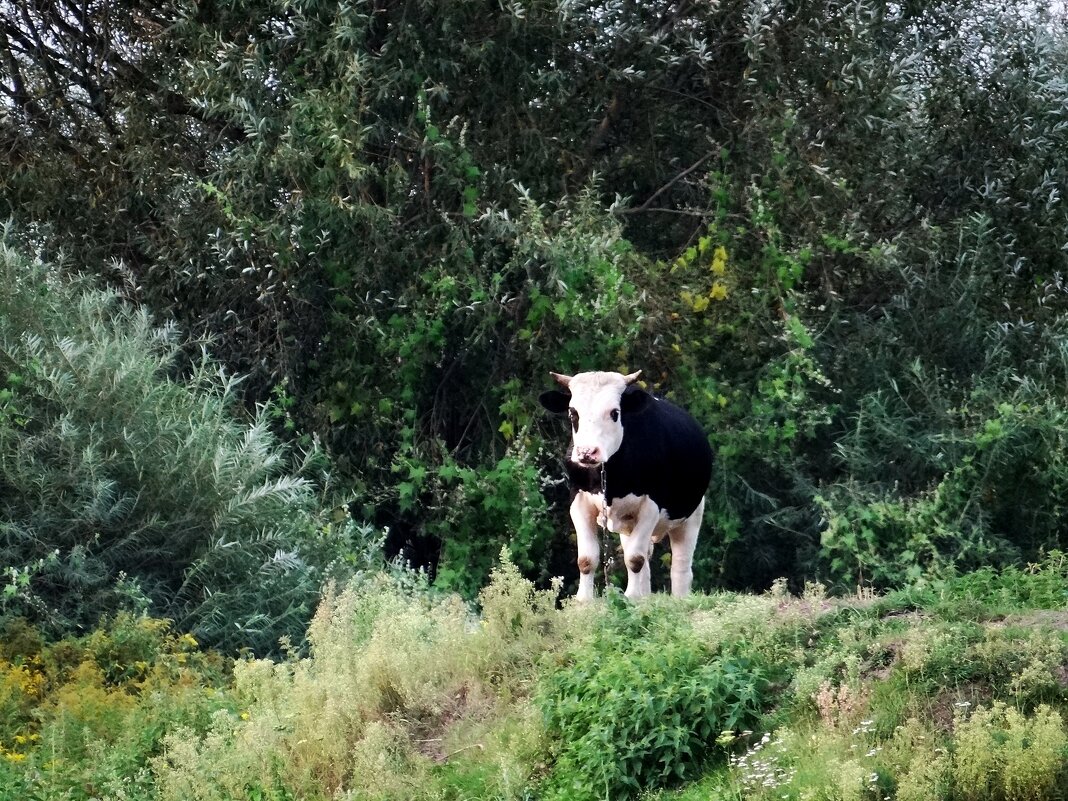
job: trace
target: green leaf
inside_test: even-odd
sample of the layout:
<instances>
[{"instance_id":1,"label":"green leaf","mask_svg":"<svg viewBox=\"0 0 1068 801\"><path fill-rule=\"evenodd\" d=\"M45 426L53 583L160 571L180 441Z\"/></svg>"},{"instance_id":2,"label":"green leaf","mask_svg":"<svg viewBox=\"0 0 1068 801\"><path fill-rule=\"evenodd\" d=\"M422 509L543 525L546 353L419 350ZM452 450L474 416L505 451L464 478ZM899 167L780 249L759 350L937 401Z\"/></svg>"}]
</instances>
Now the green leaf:
<instances>
[{"instance_id":1,"label":"green leaf","mask_svg":"<svg viewBox=\"0 0 1068 801\"><path fill-rule=\"evenodd\" d=\"M400 482L397 486L399 501L399 505L402 511L410 510L414 505L414 499L416 491L415 485L411 482Z\"/></svg>"},{"instance_id":2,"label":"green leaf","mask_svg":"<svg viewBox=\"0 0 1068 801\"><path fill-rule=\"evenodd\" d=\"M797 343L802 347L806 349L812 347L814 341L801 321L795 315L791 315L786 318L786 324L789 331Z\"/></svg>"}]
</instances>

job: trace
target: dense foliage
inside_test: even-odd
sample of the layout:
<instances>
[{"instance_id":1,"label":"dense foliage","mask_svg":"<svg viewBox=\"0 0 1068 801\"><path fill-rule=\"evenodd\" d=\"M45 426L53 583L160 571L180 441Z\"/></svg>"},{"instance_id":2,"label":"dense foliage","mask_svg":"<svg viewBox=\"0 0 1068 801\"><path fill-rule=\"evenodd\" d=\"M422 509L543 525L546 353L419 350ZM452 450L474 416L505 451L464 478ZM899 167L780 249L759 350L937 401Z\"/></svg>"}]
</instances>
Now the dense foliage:
<instances>
[{"instance_id":1,"label":"dense foliage","mask_svg":"<svg viewBox=\"0 0 1068 801\"><path fill-rule=\"evenodd\" d=\"M311 624L309 652L229 664L157 620L121 614L87 636L48 643L24 623L4 629L0 658L0 799L40 798L222 801L232 799L397 799L519 801L542 798L631 798L687 801L756 799L989 801L1060 798L1068 778L1068 644L1064 636L1068 573L1064 555L1025 570L985 571L889 595L830 599L814 584L800 598L788 595L781 584L769 594L658 598L636 606L616 597L606 603L556 608L554 591L539 591L504 557L480 597L483 613L477 617L458 597L435 594L422 577L399 569L332 588Z\"/></svg>"},{"instance_id":2,"label":"dense foliage","mask_svg":"<svg viewBox=\"0 0 1068 801\"><path fill-rule=\"evenodd\" d=\"M0 799L621 799L991 800L1063 798L1068 782L1068 573L1063 553L1068 522L1068 207L1068 38L1058 3L723 0L454 0L0 0L0 364ZM717 456L691 599L559 604L575 575L560 462L566 432L536 407L549 370L641 369L648 386L689 408L708 432Z\"/></svg>"},{"instance_id":3,"label":"dense foliage","mask_svg":"<svg viewBox=\"0 0 1068 801\"><path fill-rule=\"evenodd\" d=\"M378 542L370 531L321 509L325 479L314 450L297 460L270 430L271 411L261 408L253 418L241 419L235 381L204 355L190 363L184 358L174 326L155 327L145 310L126 307L111 294L80 285L5 249L0 252L0 565L4 570L0 617L27 616L56 633L94 625L101 616L123 609L169 617L204 641L229 648L274 649L283 634L299 640L317 603L322 582L333 572L364 568L376 560Z\"/></svg>"},{"instance_id":4,"label":"dense foliage","mask_svg":"<svg viewBox=\"0 0 1068 801\"><path fill-rule=\"evenodd\" d=\"M746 655L717 654L719 642L703 643L690 626L688 617L659 608L636 610L617 597L618 607L608 626L600 626L573 656L571 664L546 678L541 705L545 714L547 731L553 742L557 768L544 798L579 799L624 798L646 789L694 777L724 731L746 730L756 725L767 686L762 668Z\"/></svg>"},{"instance_id":5,"label":"dense foliage","mask_svg":"<svg viewBox=\"0 0 1068 801\"><path fill-rule=\"evenodd\" d=\"M533 402L550 369L643 369L650 385L690 407L709 430L719 457L697 569L699 586L765 587L784 574L798 587L814 576L844 588L1018 559L1064 543L1065 419L1055 399L1065 392L1064 271L1068 51L1055 12L1034 5L962 0L929 3L626 2L435 3L416 0L182 2L173 0L18 2L0 7L0 85L8 100L0 120L0 212L15 218L21 245L96 275L197 338L211 335L211 352L233 373L249 376L239 389L249 409L273 397L289 437L319 438L343 484L357 491L356 516L389 528L388 549L435 568L438 584L475 596L504 541L529 576L574 575L559 491L561 431L543 419Z\"/></svg>"},{"instance_id":6,"label":"dense foliage","mask_svg":"<svg viewBox=\"0 0 1068 801\"><path fill-rule=\"evenodd\" d=\"M149 758L158 752L164 733L182 726L203 730L215 714L234 710L227 660L220 655L201 651L192 635L175 633L166 621L122 613L85 636L49 642L37 630L19 622L4 626L0 653L0 800L109 797L145 800L155 795L155 781L149 769Z\"/></svg>"}]
</instances>

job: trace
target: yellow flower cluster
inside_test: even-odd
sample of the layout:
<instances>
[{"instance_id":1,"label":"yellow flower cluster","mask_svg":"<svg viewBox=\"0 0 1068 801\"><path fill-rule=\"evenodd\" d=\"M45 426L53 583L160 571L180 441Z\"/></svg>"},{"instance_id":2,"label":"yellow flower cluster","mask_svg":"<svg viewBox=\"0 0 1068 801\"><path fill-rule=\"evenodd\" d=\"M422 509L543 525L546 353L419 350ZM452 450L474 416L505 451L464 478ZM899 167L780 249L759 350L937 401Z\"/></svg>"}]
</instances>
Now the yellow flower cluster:
<instances>
[{"instance_id":1,"label":"yellow flower cluster","mask_svg":"<svg viewBox=\"0 0 1068 801\"><path fill-rule=\"evenodd\" d=\"M183 647L191 649L195 649L200 645L192 634L188 633L184 633L178 638L177 642Z\"/></svg>"},{"instance_id":2,"label":"yellow flower cluster","mask_svg":"<svg viewBox=\"0 0 1068 801\"><path fill-rule=\"evenodd\" d=\"M715 249L710 269L714 275L723 276L726 270L727 252L723 246L719 246Z\"/></svg>"},{"instance_id":3,"label":"yellow flower cluster","mask_svg":"<svg viewBox=\"0 0 1068 801\"><path fill-rule=\"evenodd\" d=\"M43 688L45 677L42 673L30 666L22 665L16 665L0 660L0 698L9 696L13 693L32 698L39 697Z\"/></svg>"},{"instance_id":4,"label":"yellow flower cluster","mask_svg":"<svg viewBox=\"0 0 1068 801\"><path fill-rule=\"evenodd\" d=\"M724 277L726 273L728 254L726 248L722 246L715 247L709 268L714 277L713 283L708 293L695 294L688 291L683 291L680 296L684 303L694 311L699 313L705 311L712 301L724 301L728 296L729 292L726 284L718 279Z\"/></svg>"},{"instance_id":5,"label":"yellow flower cluster","mask_svg":"<svg viewBox=\"0 0 1068 801\"><path fill-rule=\"evenodd\" d=\"M718 277L722 277L726 274L727 256L727 250L722 246L718 246L714 252L711 264L710 269L714 276ZM726 285L719 281L714 281L710 292L709 297L717 301L722 301L727 297L728 293Z\"/></svg>"},{"instance_id":6,"label":"yellow flower cluster","mask_svg":"<svg viewBox=\"0 0 1068 801\"><path fill-rule=\"evenodd\" d=\"M688 291L681 292L681 298L694 312L703 312L709 305L710 301L710 297L705 295L695 295Z\"/></svg>"},{"instance_id":7,"label":"yellow flower cluster","mask_svg":"<svg viewBox=\"0 0 1068 801\"><path fill-rule=\"evenodd\" d=\"M40 735L36 733L32 733L27 735L18 735L14 736L13 741L15 748L7 748L0 742L0 757L12 762L20 762L26 759L26 754L16 749L21 746L34 745L40 741Z\"/></svg>"}]
</instances>

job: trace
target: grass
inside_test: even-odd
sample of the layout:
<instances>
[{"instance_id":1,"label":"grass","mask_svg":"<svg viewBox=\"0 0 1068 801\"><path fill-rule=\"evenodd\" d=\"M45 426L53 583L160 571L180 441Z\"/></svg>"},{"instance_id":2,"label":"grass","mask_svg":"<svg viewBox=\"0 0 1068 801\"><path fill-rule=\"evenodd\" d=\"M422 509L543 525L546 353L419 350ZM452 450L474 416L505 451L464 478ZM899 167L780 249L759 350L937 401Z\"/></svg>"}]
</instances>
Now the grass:
<instances>
[{"instance_id":1,"label":"grass","mask_svg":"<svg viewBox=\"0 0 1068 801\"><path fill-rule=\"evenodd\" d=\"M781 799L844 801L875 799L1064 799L1068 758L1068 622L1065 560L1055 554L1030 570L988 571L878 597L829 598L815 585L799 598L777 589L764 595L714 594L678 601L660 596L635 605L616 597L590 605L556 607L554 591L538 591L505 559L481 597L479 613L453 597L439 596L411 577L378 576L329 592L312 626L308 648L279 661L246 659L229 666L162 622L122 615L88 636L46 644L28 627L8 626L0 655L0 798L257 799L567 799L636 798L654 801Z\"/></svg>"}]
</instances>

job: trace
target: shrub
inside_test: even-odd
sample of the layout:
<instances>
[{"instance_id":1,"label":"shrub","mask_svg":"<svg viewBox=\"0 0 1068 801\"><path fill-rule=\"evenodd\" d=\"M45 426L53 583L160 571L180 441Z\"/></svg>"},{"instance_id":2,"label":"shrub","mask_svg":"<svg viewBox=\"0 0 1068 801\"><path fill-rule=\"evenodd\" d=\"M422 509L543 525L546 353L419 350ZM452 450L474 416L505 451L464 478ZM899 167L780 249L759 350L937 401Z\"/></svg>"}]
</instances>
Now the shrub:
<instances>
[{"instance_id":1,"label":"shrub","mask_svg":"<svg viewBox=\"0 0 1068 801\"><path fill-rule=\"evenodd\" d=\"M939 586L945 599L952 603L943 603L937 608L945 614L1003 614L1022 609L1062 609L1068 601L1068 557L1060 550L1053 550L1036 562L1021 568L1012 564L999 569L988 566L950 578Z\"/></svg>"},{"instance_id":2,"label":"shrub","mask_svg":"<svg viewBox=\"0 0 1068 801\"><path fill-rule=\"evenodd\" d=\"M5 714L0 725L0 801L15 801L27 798L68 798L73 800L106 797L133 799L155 798L154 782L147 768L148 759L158 751L165 732L179 726L202 732L214 711L228 708L232 702L224 689L228 676L224 659L200 651L190 634L176 635L166 621L122 615L86 636L46 644L29 637L29 630L19 626L22 636L4 642L34 643L28 651L9 650L0 666L0 700ZM17 705L6 703L12 683L19 692Z\"/></svg>"},{"instance_id":3,"label":"shrub","mask_svg":"<svg viewBox=\"0 0 1068 801\"><path fill-rule=\"evenodd\" d=\"M478 619L458 596L435 596L407 573L384 574L327 591L309 629L310 654L281 661L245 660L235 665L235 693L241 705L239 713L218 713L205 737L189 729L168 734L165 753L152 762L163 800L221 801L242 795L248 787L305 798L432 798L439 788L438 772L445 782L462 781L461 776L482 775L486 797L518 798L543 753L540 727L523 702L535 667L553 641L555 592L539 592L505 559L483 594L483 618ZM478 767L488 763L505 767L495 776Z\"/></svg>"},{"instance_id":4,"label":"shrub","mask_svg":"<svg viewBox=\"0 0 1068 801\"><path fill-rule=\"evenodd\" d=\"M17 579L3 601L6 614L22 613L65 630L93 624L101 615L130 607L173 618L204 641L230 648L273 649L281 635L301 637L330 564L348 554L359 568L374 539L369 530L320 518L315 451L298 459L272 434L266 409L247 419L238 412L235 378L226 376L206 355L189 362L174 326L155 326L146 310L132 308L82 282L71 282L5 248L0 253L0 566Z\"/></svg>"},{"instance_id":5,"label":"shrub","mask_svg":"<svg viewBox=\"0 0 1068 801\"><path fill-rule=\"evenodd\" d=\"M766 682L760 665L739 656L718 656L695 637L679 608L655 604L631 605L616 599L605 619L598 622L588 641L581 641L564 666L543 678L538 697L555 750L556 763L547 782L548 798L587 799L634 797L639 791L687 779L716 752L716 740L725 731L752 727L764 702Z\"/></svg>"},{"instance_id":6,"label":"shrub","mask_svg":"<svg viewBox=\"0 0 1068 801\"><path fill-rule=\"evenodd\" d=\"M1020 564L1061 546L1057 532L1064 530L1065 509L1059 501L1068 486L1068 414L1055 400L1064 390L1065 327L1044 311L1038 298L1028 298L1018 272L1026 260L985 215L973 215L881 249L879 270L886 270L888 298L876 320L862 313L835 329L837 370L827 369L842 391L842 433L835 442L834 471L820 486L817 499L825 521L821 534L821 560L830 577L842 588L868 582L878 587L892 587L924 577L945 577L991 565Z\"/></svg>"},{"instance_id":7,"label":"shrub","mask_svg":"<svg viewBox=\"0 0 1068 801\"><path fill-rule=\"evenodd\" d=\"M1064 772L1068 737L1060 714L1046 706L1040 706L1030 718L1000 702L988 708L979 708L968 717L959 716L955 724L955 732L952 772L955 796L965 801L1000 801L1037 801L1050 798Z\"/></svg>"},{"instance_id":8,"label":"shrub","mask_svg":"<svg viewBox=\"0 0 1068 801\"><path fill-rule=\"evenodd\" d=\"M897 730L887 747L889 764L898 767L897 776L896 798L902 801L929 801L948 797L950 789L950 757L943 748L939 747L940 739L934 731L925 727L913 717Z\"/></svg>"}]
</instances>

